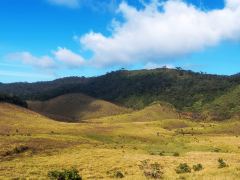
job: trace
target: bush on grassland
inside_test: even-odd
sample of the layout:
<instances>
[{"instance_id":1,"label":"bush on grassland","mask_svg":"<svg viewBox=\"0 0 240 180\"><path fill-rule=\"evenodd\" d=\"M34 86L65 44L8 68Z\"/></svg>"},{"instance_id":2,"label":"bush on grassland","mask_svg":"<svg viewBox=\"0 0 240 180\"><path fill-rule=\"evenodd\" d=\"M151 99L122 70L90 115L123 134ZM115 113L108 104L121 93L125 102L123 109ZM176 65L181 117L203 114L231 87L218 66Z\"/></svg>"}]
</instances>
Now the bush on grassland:
<instances>
[{"instance_id":1,"label":"bush on grassland","mask_svg":"<svg viewBox=\"0 0 240 180\"><path fill-rule=\"evenodd\" d=\"M48 177L52 180L82 180L82 178L79 174L78 170L74 168L70 169L65 169L61 171L56 170L48 172Z\"/></svg>"},{"instance_id":2,"label":"bush on grassland","mask_svg":"<svg viewBox=\"0 0 240 180\"><path fill-rule=\"evenodd\" d=\"M193 165L193 170L196 171L201 171L203 168L202 164L195 164L197 165Z\"/></svg>"},{"instance_id":3,"label":"bush on grassland","mask_svg":"<svg viewBox=\"0 0 240 180\"><path fill-rule=\"evenodd\" d=\"M180 163L178 167L175 169L176 173L180 174L183 173L191 173L191 169L189 165L186 163Z\"/></svg>"}]
</instances>

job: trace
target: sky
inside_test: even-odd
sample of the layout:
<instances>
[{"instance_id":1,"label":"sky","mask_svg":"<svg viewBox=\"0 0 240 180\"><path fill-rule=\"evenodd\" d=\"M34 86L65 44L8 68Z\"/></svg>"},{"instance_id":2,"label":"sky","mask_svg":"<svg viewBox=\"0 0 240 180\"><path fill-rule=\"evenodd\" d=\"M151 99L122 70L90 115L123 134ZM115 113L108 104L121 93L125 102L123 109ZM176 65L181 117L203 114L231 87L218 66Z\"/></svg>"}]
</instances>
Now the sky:
<instances>
[{"instance_id":1,"label":"sky","mask_svg":"<svg viewBox=\"0 0 240 180\"><path fill-rule=\"evenodd\" d=\"M231 75L240 72L240 0L114 0L0 0L0 82L6 83L15 82L30 82L51 80L68 76L98 76L122 68L130 70L137 69L151 69L166 66L170 68L180 67L184 69L215 74Z\"/></svg>"}]
</instances>

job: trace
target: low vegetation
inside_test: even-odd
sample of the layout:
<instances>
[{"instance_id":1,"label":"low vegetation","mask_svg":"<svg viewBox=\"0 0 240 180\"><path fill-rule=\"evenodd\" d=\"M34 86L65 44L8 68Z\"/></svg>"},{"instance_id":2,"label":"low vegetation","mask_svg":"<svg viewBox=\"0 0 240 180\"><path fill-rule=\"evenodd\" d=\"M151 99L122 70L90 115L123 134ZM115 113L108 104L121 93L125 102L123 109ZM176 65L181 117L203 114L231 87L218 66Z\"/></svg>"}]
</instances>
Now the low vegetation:
<instances>
[{"instance_id":1,"label":"low vegetation","mask_svg":"<svg viewBox=\"0 0 240 180\"><path fill-rule=\"evenodd\" d=\"M223 168L228 167L227 163L221 158L219 158L218 161L219 165L218 168Z\"/></svg>"},{"instance_id":2,"label":"low vegetation","mask_svg":"<svg viewBox=\"0 0 240 180\"><path fill-rule=\"evenodd\" d=\"M191 167L186 163L180 163L176 169L176 171L175 169L176 173L180 174L185 173L191 173Z\"/></svg>"},{"instance_id":3,"label":"low vegetation","mask_svg":"<svg viewBox=\"0 0 240 180\"><path fill-rule=\"evenodd\" d=\"M71 168L73 169L65 169L61 171L59 171L57 170L48 172L48 177L52 180L82 180L81 175L80 177L79 173L77 169Z\"/></svg>"},{"instance_id":4,"label":"low vegetation","mask_svg":"<svg viewBox=\"0 0 240 180\"><path fill-rule=\"evenodd\" d=\"M114 175L115 178L124 178L124 174L120 171L116 171Z\"/></svg>"},{"instance_id":5,"label":"low vegetation","mask_svg":"<svg viewBox=\"0 0 240 180\"><path fill-rule=\"evenodd\" d=\"M112 169L107 171L107 173L108 177L112 178L116 178L116 179L120 178L124 178L125 176L123 171L122 173L122 170L118 168L114 168Z\"/></svg>"},{"instance_id":6,"label":"low vegetation","mask_svg":"<svg viewBox=\"0 0 240 180\"><path fill-rule=\"evenodd\" d=\"M154 104L142 110L133 112L100 118L88 119L80 123L68 123L55 121L32 111L28 109L8 104L0 104L0 179L46 179L50 178L61 179L58 177L75 177L85 179L136 179L140 180L149 179L220 179L236 179L240 176L239 165L240 157L239 142L240 122L236 120L232 120L220 122L203 122L193 121L186 119L178 119L175 115L175 111L160 104ZM160 115L163 112L168 112L171 116ZM75 167L78 171L73 171L71 167ZM220 169L220 165L227 168ZM218 162L220 156L222 160ZM3 156L7 152L7 156Z\"/></svg>"},{"instance_id":7,"label":"low vegetation","mask_svg":"<svg viewBox=\"0 0 240 180\"><path fill-rule=\"evenodd\" d=\"M193 165L193 170L196 171L201 171L203 168L202 164L195 164L197 165Z\"/></svg>"},{"instance_id":8,"label":"low vegetation","mask_svg":"<svg viewBox=\"0 0 240 180\"><path fill-rule=\"evenodd\" d=\"M172 154L174 155L172 156L176 156L177 157L181 155L177 152L176 152Z\"/></svg>"},{"instance_id":9,"label":"low vegetation","mask_svg":"<svg viewBox=\"0 0 240 180\"><path fill-rule=\"evenodd\" d=\"M8 156L20 154L25 152L30 149L29 148L28 146L21 145L16 147L15 147L11 150L6 151L3 155L4 156Z\"/></svg>"},{"instance_id":10,"label":"low vegetation","mask_svg":"<svg viewBox=\"0 0 240 180\"><path fill-rule=\"evenodd\" d=\"M163 174L164 174L162 170L162 166L158 163L157 162L151 163L147 160L143 160L145 161L142 161L140 166L139 167L143 172L145 176L145 177L153 179L161 179L163 178Z\"/></svg>"}]
</instances>

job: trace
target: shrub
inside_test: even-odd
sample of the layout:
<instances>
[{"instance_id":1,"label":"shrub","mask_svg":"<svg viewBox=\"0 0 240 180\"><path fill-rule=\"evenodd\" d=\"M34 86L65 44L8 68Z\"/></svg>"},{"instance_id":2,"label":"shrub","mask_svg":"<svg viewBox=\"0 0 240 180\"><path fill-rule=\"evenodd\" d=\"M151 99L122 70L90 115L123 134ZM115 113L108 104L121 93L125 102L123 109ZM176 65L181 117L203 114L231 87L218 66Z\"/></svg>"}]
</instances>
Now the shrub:
<instances>
[{"instance_id":1,"label":"shrub","mask_svg":"<svg viewBox=\"0 0 240 180\"><path fill-rule=\"evenodd\" d=\"M220 152L222 150L219 148L215 148L214 147L213 152Z\"/></svg>"},{"instance_id":2,"label":"shrub","mask_svg":"<svg viewBox=\"0 0 240 180\"><path fill-rule=\"evenodd\" d=\"M189 165L186 163L180 163L178 167L175 169L176 173L180 174L183 173L191 173L191 169Z\"/></svg>"},{"instance_id":3,"label":"shrub","mask_svg":"<svg viewBox=\"0 0 240 180\"><path fill-rule=\"evenodd\" d=\"M27 146L17 146L19 147L15 147L13 150L13 153L17 154L22 153L28 150L30 148Z\"/></svg>"},{"instance_id":4,"label":"shrub","mask_svg":"<svg viewBox=\"0 0 240 180\"><path fill-rule=\"evenodd\" d=\"M148 171L144 171L145 176L148 177L155 179L161 179L163 174L163 171L162 173L161 168L159 164L157 163L152 164L150 165L150 169Z\"/></svg>"},{"instance_id":5,"label":"shrub","mask_svg":"<svg viewBox=\"0 0 240 180\"><path fill-rule=\"evenodd\" d=\"M124 173L122 173L122 172L119 168L115 168L113 169L112 169L108 171L107 170L107 175L108 173L109 177L114 178L124 178Z\"/></svg>"},{"instance_id":6,"label":"shrub","mask_svg":"<svg viewBox=\"0 0 240 180\"><path fill-rule=\"evenodd\" d=\"M23 153L28 150L30 149L28 148L30 147L26 146L20 145L22 146L18 146L11 150L6 151L4 154L4 156L9 156L17 154Z\"/></svg>"},{"instance_id":7,"label":"shrub","mask_svg":"<svg viewBox=\"0 0 240 180\"><path fill-rule=\"evenodd\" d=\"M82 177L77 173L79 173L77 169L73 168L68 170L66 169L65 169L61 171L56 171L58 170L48 172L48 177L52 180L82 180Z\"/></svg>"},{"instance_id":8,"label":"shrub","mask_svg":"<svg viewBox=\"0 0 240 180\"><path fill-rule=\"evenodd\" d=\"M177 152L176 152L172 154L174 155L172 156L176 156L177 157L181 155Z\"/></svg>"},{"instance_id":9,"label":"shrub","mask_svg":"<svg viewBox=\"0 0 240 180\"><path fill-rule=\"evenodd\" d=\"M114 176L116 177L114 178L124 178L124 174L120 171L116 171Z\"/></svg>"},{"instance_id":10,"label":"shrub","mask_svg":"<svg viewBox=\"0 0 240 180\"><path fill-rule=\"evenodd\" d=\"M220 158L218 159L219 165L218 167L221 168L228 167L228 166L224 160Z\"/></svg>"},{"instance_id":11,"label":"shrub","mask_svg":"<svg viewBox=\"0 0 240 180\"><path fill-rule=\"evenodd\" d=\"M164 152L160 152L159 154L160 156L164 156Z\"/></svg>"},{"instance_id":12,"label":"shrub","mask_svg":"<svg viewBox=\"0 0 240 180\"><path fill-rule=\"evenodd\" d=\"M195 164L197 165L193 165L193 170L196 171L201 171L203 168L202 164Z\"/></svg>"},{"instance_id":13,"label":"shrub","mask_svg":"<svg viewBox=\"0 0 240 180\"><path fill-rule=\"evenodd\" d=\"M143 164L144 174L147 178L158 179L162 179L163 177L163 172L162 172L160 164L159 164L155 162L156 163L150 164Z\"/></svg>"},{"instance_id":14,"label":"shrub","mask_svg":"<svg viewBox=\"0 0 240 180\"><path fill-rule=\"evenodd\" d=\"M186 177L182 176L181 177L180 175L179 180L186 180Z\"/></svg>"},{"instance_id":15,"label":"shrub","mask_svg":"<svg viewBox=\"0 0 240 180\"><path fill-rule=\"evenodd\" d=\"M143 160L145 161L141 161L141 165L139 165L139 167L142 171L143 169L143 172L146 178L157 179L162 179L163 177L164 172L163 174L162 169L162 168L160 164L156 162L152 164L149 163L149 160Z\"/></svg>"}]
</instances>

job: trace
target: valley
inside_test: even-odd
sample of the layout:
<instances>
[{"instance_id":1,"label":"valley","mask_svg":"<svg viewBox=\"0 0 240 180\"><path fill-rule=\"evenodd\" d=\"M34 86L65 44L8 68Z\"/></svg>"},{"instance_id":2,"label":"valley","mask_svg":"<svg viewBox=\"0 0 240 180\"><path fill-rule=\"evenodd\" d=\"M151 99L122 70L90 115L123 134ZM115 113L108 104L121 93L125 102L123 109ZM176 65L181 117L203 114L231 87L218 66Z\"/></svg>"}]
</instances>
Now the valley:
<instances>
[{"instance_id":1,"label":"valley","mask_svg":"<svg viewBox=\"0 0 240 180\"><path fill-rule=\"evenodd\" d=\"M112 180L116 179L131 180L240 180L240 29L240 0L71 0L0 0L0 180Z\"/></svg>"},{"instance_id":2,"label":"valley","mask_svg":"<svg viewBox=\"0 0 240 180\"><path fill-rule=\"evenodd\" d=\"M174 110L157 103L138 111L99 118L88 119L77 123L57 122L32 111L13 105L2 103L0 109L0 179L48 179L48 171L55 170L68 169L73 167L78 170L83 179L111 179L118 178L119 173L123 175L125 179L208 179L238 179L240 172L240 122L236 120L230 120L222 122L200 122L184 119L178 119ZM192 168L191 173L176 173L176 168L181 163L186 163L191 167L196 164L201 164L204 168L200 171L194 171ZM219 168L218 158L222 158L226 162L228 166L224 168ZM163 112L168 112L164 115L160 116ZM21 149L16 152L16 148Z\"/></svg>"},{"instance_id":3,"label":"valley","mask_svg":"<svg viewBox=\"0 0 240 180\"><path fill-rule=\"evenodd\" d=\"M205 179L238 179L240 174L240 132L239 109L240 105L239 76L222 76L199 73L177 69L159 68L161 69L130 71L122 70L91 78L77 77L70 77L47 82L0 84L0 179L59 179L61 172L66 176L75 175L85 179L115 179L122 178L131 180L152 179Z\"/></svg>"},{"instance_id":4,"label":"valley","mask_svg":"<svg viewBox=\"0 0 240 180\"><path fill-rule=\"evenodd\" d=\"M74 122L77 122L81 120L88 119L96 118L113 115L126 113L130 111L126 108L118 106L112 103L102 100L97 99L81 94L77 93L79 94L68 94L56 97L47 101L28 101L28 107L34 111L38 112L51 118L58 120Z\"/></svg>"}]
</instances>

